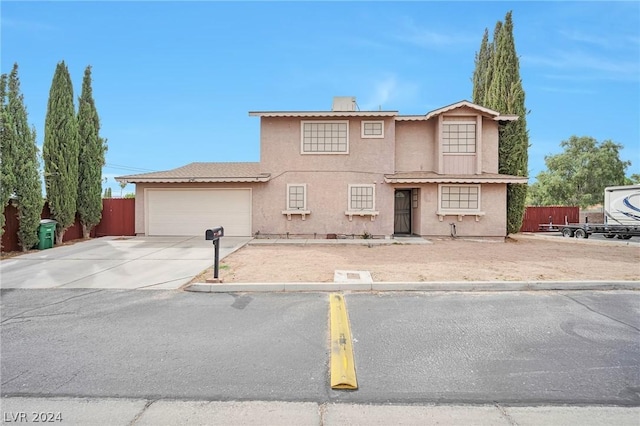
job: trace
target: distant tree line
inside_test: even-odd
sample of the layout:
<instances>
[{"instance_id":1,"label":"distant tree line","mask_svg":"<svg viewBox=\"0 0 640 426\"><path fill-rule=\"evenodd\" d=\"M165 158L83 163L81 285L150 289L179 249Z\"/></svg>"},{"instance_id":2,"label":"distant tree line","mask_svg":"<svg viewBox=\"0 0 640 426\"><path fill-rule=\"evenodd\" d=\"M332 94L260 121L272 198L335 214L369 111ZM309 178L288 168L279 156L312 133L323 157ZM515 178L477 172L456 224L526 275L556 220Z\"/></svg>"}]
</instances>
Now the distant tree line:
<instances>
[{"instance_id":1,"label":"distant tree line","mask_svg":"<svg viewBox=\"0 0 640 426\"><path fill-rule=\"evenodd\" d=\"M43 203L40 175L40 158L44 164L44 179L47 199L52 217L56 222L56 243L62 243L64 232L74 223L77 212L83 228L83 236L87 238L92 228L100 222L102 210L101 190L102 182L102 168L105 163L106 140L99 136L100 124L92 93L91 66L86 67L77 114L74 107L73 90L68 70L64 61L57 64L49 95L42 156L38 152L35 129L29 125L18 76L18 65L14 64L10 75L2 74L0 84L0 180L0 201L3 211L10 201L16 203L20 225L18 233L19 244L24 252L38 243L38 230ZM3 234L5 222L4 214L0 214Z\"/></svg>"}]
</instances>

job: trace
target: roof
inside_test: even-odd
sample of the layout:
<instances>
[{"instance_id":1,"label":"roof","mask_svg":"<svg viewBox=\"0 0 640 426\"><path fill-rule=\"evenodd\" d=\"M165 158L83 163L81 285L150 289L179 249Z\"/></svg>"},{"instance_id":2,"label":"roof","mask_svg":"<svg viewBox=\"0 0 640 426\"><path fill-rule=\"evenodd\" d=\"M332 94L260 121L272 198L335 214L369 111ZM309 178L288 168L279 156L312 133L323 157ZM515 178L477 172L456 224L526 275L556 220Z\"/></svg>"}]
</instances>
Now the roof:
<instances>
[{"instance_id":1,"label":"roof","mask_svg":"<svg viewBox=\"0 0 640 426\"><path fill-rule=\"evenodd\" d=\"M397 111L250 111L248 116L267 117L330 118L333 117L393 117L397 121L426 121L438 115L458 108L467 107L475 110L479 112L484 116L488 117L496 121L514 121L518 119L518 115L502 115L498 112L482 106L478 105L466 100L463 100L458 102L432 111L424 115L399 115Z\"/></svg>"},{"instance_id":2,"label":"roof","mask_svg":"<svg viewBox=\"0 0 640 426\"><path fill-rule=\"evenodd\" d=\"M140 174L116 177L117 182L134 183L174 183L197 182L213 183L216 182L267 182L270 178L270 174L260 172L260 163L256 162L194 162L178 168L170 170Z\"/></svg>"},{"instance_id":3,"label":"roof","mask_svg":"<svg viewBox=\"0 0 640 426\"><path fill-rule=\"evenodd\" d=\"M394 119L397 121L426 121L436 116L453 110L459 108L465 107L473 109L479 112L483 115L491 118L496 121L516 121L519 117L516 115L502 115L498 112L490 109L470 102L466 100L463 100L458 102L432 111L424 115L416 115L398 116Z\"/></svg>"},{"instance_id":4,"label":"roof","mask_svg":"<svg viewBox=\"0 0 640 426\"><path fill-rule=\"evenodd\" d=\"M271 117L346 117L391 117L399 115L397 111L250 111L248 116Z\"/></svg>"},{"instance_id":5,"label":"roof","mask_svg":"<svg viewBox=\"0 0 640 426\"><path fill-rule=\"evenodd\" d=\"M387 174L384 178L386 183L456 183L465 184L486 183L484 184L498 183L502 184L507 183L528 183L528 177L524 177L492 173L488 173L465 175L456 175L438 174L434 172L420 171L412 172L401 172L393 174Z\"/></svg>"}]
</instances>

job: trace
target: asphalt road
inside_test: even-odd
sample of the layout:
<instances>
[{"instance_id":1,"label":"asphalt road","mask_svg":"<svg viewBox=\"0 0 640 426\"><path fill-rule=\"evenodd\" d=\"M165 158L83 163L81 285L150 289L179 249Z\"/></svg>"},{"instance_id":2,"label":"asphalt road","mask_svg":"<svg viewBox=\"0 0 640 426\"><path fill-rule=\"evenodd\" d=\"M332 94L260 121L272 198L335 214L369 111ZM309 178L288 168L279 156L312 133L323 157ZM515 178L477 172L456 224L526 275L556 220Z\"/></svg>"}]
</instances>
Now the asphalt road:
<instances>
[{"instance_id":1,"label":"asphalt road","mask_svg":"<svg viewBox=\"0 0 640 426\"><path fill-rule=\"evenodd\" d=\"M332 391L329 386L328 293L204 294L173 291L60 290L3 290L1 296L1 396L119 397L157 399L241 400L373 403L414 403L544 405L555 404L640 406L640 293L631 291L587 292L451 293L351 293L345 297L351 323L359 388L355 391Z\"/></svg>"}]
</instances>

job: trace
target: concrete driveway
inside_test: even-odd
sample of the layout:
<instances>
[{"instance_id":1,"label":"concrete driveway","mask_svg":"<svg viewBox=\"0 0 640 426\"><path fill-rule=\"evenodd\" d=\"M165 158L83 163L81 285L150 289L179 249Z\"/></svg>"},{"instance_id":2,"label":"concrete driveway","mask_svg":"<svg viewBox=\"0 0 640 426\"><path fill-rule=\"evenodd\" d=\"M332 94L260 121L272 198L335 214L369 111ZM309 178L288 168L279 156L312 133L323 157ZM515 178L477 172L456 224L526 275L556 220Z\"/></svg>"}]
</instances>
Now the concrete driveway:
<instances>
[{"instance_id":1,"label":"concrete driveway","mask_svg":"<svg viewBox=\"0 0 640 426\"><path fill-rule=\"evenodd\" d=\"M56 247L7 259L0 262L0 288L91 288L114 289L176 289L187 283L194 277L213 264L213 244L202 237L103 237L69 245ZM222 237L220 248L220 259L245 245L252 238L248 237Z\"/></svg>"}]
</instances>

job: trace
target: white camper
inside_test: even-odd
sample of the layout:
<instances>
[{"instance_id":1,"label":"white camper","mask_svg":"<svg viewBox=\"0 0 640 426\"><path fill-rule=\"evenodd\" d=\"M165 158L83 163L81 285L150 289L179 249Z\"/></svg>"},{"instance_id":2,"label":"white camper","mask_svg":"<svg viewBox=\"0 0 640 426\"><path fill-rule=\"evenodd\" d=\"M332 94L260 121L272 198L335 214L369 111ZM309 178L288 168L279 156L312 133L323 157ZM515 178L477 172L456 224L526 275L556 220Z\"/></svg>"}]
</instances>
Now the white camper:
<instances>
[{"instance_id":1,"label":"white camper","mask_svg":"<svg viewBox=\"0 0 640 426\"><path fill-rule=\"evenodd\" d=\"M612 225L640 225L640 185L628 185L626 186L614 186L605 188L604 197L604 209L605 223Z\"/></svg>"}]
</instances>

